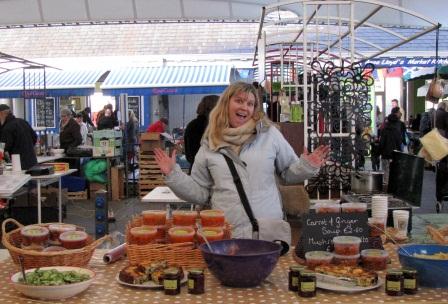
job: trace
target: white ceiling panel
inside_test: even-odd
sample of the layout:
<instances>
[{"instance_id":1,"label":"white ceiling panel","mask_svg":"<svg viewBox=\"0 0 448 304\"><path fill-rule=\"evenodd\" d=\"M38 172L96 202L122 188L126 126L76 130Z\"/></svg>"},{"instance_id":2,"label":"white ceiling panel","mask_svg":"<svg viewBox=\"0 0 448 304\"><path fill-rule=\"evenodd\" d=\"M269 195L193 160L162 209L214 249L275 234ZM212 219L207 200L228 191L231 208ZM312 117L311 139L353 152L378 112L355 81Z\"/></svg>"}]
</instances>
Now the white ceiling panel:
<instances>
[{"instance_id":1,"label":"white ceiling panel","mask_svg":"<svg viewBox=\"0 0 448 304\"><path fill-rule=\"evenodd\" d=\"M37 1L23 0L2 0L0 3L0 24L20 24L39 23L42 21L40 16L38 3Z\"/></svg>"},{"instance_id":2,"label":"white ceiling panel","mask_svg":"<svg viewBox=\"0 0 448 304\"><path fill-rule=\"evenodd\" d=\"M162 19L177 19L183 16L180 1L182 0L169 0L171 1L163 0L150 0L152 1L144 0L135 0L137 13L137 18L141 20Z\"/></svg>"},{"instance_id":3,"label":"white ceiling panel","mask_svg":"<svg viewBox=\"0 0 448 304\"><path fill-rule=\"evenodd\" d=\"M108 0L88 0L89 6L90 15L91 19L96 20L131 20L135 19L133 6L132 1L126 0L116 0L112 1Z\"/></svg>"},{"instance_id":4,"label":"white ceiling panel","mask_svg":"<svg viewBox=\"0 0 448 304\"><path fill-rule=\"evenodd\" d=\"M218 1L196 0L183 0L184 11L185 13L185 17L194 19L195 18L222 18L225 16L231 16L229 1Z\"/></svg>"},{"instance_id":5,"label":"white ceiling panel","mask_svg":"<svg viewBox=\"0 0 448 304\"><path fill-rule=\"evenodd\" d=\"M239 19L252 19L259 20L261 16L262 11L259 5L251 4L245 4L234 2L233 4L232 2L232 7L233 17Z\"/></svg>"},{"instance_id":6,"label":"white ceiling panel","mask_svg":"<svg viewBox=\"0 0 448 304\"><path fill-rule=\"evenodd\" d=\"M171 20L198 20L215 19L232 21L238 19L257 20L261 17L262 7L286 1L270 0L0 0L0 26L36 24L46 24L81 21L95 22L104 21L126 21ZM448 17L447 0L383 0L383 2L414 10L420 14L438 21L444 26L448 26ZM407 17L404 13L388 12L384 9L371 20L379 24L421 25L417 19ZM373 0L358 0L356 6L356 15L360 12L361 16L370 5L359 2L374 3L380 2ZM295 12L300 12L303 3L299 0L285 7ZM347 15L346 10L341 15Z\"/></svg>"},{"instance_id":7,"label":"white ceiling panel","mask_svg":"<svg viewBox=\"0 0 448 304\"><path fill-rule=\"evenodd\" d=\"M74 0L39 0L42 4L42 10L44 19L44 23L51 22L66 22L87 21L89 20L86 9L84 1ZM38 1L29 0L26 2L34 2Z\"/></svg>"}]
</instances>

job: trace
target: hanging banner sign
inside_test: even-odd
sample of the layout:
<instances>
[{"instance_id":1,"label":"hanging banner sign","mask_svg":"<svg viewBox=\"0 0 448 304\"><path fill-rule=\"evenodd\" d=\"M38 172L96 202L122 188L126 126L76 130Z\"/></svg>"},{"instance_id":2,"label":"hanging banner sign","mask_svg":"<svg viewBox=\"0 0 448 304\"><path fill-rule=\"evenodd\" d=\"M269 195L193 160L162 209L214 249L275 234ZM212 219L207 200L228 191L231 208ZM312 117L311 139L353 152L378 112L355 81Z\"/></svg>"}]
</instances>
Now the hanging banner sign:
<instances>
[{"instance_id":1,"label":"hanging banner sign","mask_svg":"<svg viewBox=\"0 0 448 304\"><path fill-rule=\"evenodd\" d=\"M27 99L33 99L40 98L44 98L46 94L46 91L44 90L25 90L21 92L21 97Z\"/></svg>"},{"instance_id":2,"label":"hanging banner sign","mask_svg":"<svg viewBox=\"0 0 448 304\"><path fill-rule=\"evenodd\" d=\"M390 58L385 57L383 58L376 58L365 61L365 63L370 63L374 65L376 69L380 68L403 67L434 67L436 64L436 57L414 57L410 58L404 57ZM439 58L437 64L440 65L448 65L448 57L443 57Z\"/></svg>"}]
</instances>

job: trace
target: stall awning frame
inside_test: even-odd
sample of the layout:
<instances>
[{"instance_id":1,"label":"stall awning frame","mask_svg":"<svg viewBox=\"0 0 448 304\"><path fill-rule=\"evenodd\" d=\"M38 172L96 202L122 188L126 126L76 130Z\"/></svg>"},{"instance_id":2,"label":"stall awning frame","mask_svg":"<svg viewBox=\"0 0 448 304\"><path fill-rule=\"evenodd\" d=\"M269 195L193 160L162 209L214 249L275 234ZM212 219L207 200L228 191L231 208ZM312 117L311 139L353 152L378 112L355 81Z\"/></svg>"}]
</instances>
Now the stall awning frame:
<instances>
[{"instance_id":1,"label":"stall awning frame","mask_svg":"<svg viewBox=\"0 0 448 304\"><path fill-rule=\"evenodd\" d=\"M142 95L163 95L220 93L230 84L230 76L232 67L227 65L201 65L199 66L173 66L151 67L131 68L112 70L101 86L103 93L107 95L117 95L124 93Z\"/></svg>"},{"instance_id":2,"label":"stall awning frame","mask_svg":"<svg viewBox=\"0 0 448 304\"><path fill-rule=\"evenodd\" d=\"M52 70L46 70L46 86L47 96L85 96L93 94L95 90L95 83L108 71L102 70L68 70L64 71ZM21 98L24 86L32 86L32 83L23 83L23 74L22 70L18 70L0 74L0 97L9 98ZM32 82L32 79L27 79L26 81ZM36 77L39 76L37 72Z\"/></svg>"}]
</instances>

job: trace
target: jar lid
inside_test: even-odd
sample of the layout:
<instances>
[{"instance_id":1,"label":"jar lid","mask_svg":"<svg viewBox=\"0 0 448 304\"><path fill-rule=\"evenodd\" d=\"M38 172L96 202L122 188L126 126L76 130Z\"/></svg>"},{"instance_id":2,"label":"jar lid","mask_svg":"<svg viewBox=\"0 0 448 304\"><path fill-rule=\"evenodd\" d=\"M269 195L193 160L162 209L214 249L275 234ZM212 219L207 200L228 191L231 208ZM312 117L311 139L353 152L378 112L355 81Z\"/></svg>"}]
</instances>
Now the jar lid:
<instances>
[{"instance_id":1,"label":"jar lid","mask_svg":"<svg viewBox=\"0 0 448 304\"><path fill-rule=\"evenodd\" d=\"M308 259L327 259L331 260L333 257L333 253L325 251L309 251L305 253L305 258Z\"/></svg>"},{"instance_id":2,"label":"jar lid","mask_svg":"<svg viewBox=\"0 0 448 304\"><path fill-rule=\"evenodd\" d=\"M412 274L417 274L418 271L416 269L408 267L405 267L401 269L403 273Z\"/></svg>"},{"instance_id":3,"label":"jar lid","mask_svg":"<svg viewBox=\"0 0 448 304\"><path fill-rule=\"evenodd\" d=\"M389 269L391 270L387 270L387 274L402 275L403 275L403 271L400 269Z\"/></svg>"},{"instance_id":4,"label":"jar lid","mask_svg":"<svg viewBox=\"0 0 448 304\"><path fill-rule=\"evenodd\" d=\"M365 249L361 251L361 256L365 257L380 258L387 258L388 256L388 252L384 250L378 249Z\"/></svg>"},{"instance_id":5,"label":"jar lid","mask_svg":"<svg viewBox=\"0 0 448 304\"><path fill-rule=\"evenodd\" d=\"M204 270L199 268L193 268L189 270L189 273L199 275L204 273Z\"/></svg>"},{"instance_id":6,"label":"jar lid","mask_svg":"<svg viewBox=\"0 0 448 304\"><path fill-rule=\"evenodd\" d=\"M172 267L165 269L164 272L165 275L177 275L179 271L179 269L174 267Z\"/></svg>"},{"instance_id":7,"label":"jar lid","mask_svg":"<svg viewBox=\"0 0 448 304\"><path fill-rule=\"evenodd\" d=\"M306 277L314 277L316 275L315 272L313 272L308 270L304 270L302 271L301 271L300 275Z\"/></svg>"},{"instance_id":8,"label":"jar lid","mask_svg":"<svg viewBox=\"0 0 448 304\"><path fill-rule=\"evenodd\" d=\"M301 271L306 267L300 266L290 266L289 270L290 269L292 271Z\"/></svg>"},{"instance_id":9,"label":"jar lid","mask_svg":"<svg viewBox=\"0 0 448 304\"><path fill-rule=\"evenodd\" d=\"M359 244L361 243L361 239L359 237L353 236L337 236L333 238L333 243L344 244Z\"/></svg>"}]
</instances>

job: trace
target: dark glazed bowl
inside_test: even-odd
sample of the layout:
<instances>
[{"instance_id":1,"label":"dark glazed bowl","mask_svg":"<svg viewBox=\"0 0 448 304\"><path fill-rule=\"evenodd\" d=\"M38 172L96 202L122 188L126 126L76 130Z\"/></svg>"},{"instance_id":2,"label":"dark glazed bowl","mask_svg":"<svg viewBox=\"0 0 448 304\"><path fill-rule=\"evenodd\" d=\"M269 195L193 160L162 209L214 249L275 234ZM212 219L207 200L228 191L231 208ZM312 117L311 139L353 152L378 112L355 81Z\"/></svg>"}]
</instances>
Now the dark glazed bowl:
<instances>
[{"instance_id":1,"label":"dark glazed bowl","mask_svg":"<svg viewBox=\"0 0 448 304\"><path fill-rule=\"evenodd\" d=\"M415 268L418 272L418 278L421 286L436 288L448 288L448 260L438 260L415 257L414 254L421 254L432 255L438 253L448 253L448 246L444 245L416 244L411 245L401 245L406 250L398 249L398 254L401 266ZM407 251L410 255L406 255Z\"/></svg>"},{"instance_id":2,"label":"dark glazed bowl","mask_svg":"<svg viewBox=\"0 0 448 304\"><path fill-rule=\"evenodd\" d=\"M259 285L271 273L278 261L282 248L279 244L267 241L248 239L233 239L227 240L214 241L210 243L213 252L210 251L206 244L201 244L200 249L209 269L218 280L224 285L234 287L253 287Z\"/></svg>"}]
</instances>

